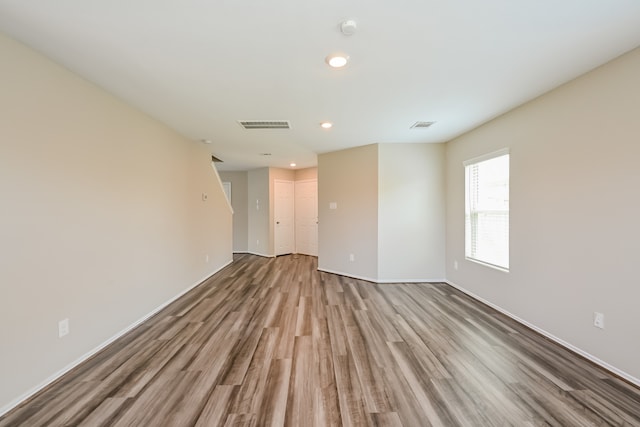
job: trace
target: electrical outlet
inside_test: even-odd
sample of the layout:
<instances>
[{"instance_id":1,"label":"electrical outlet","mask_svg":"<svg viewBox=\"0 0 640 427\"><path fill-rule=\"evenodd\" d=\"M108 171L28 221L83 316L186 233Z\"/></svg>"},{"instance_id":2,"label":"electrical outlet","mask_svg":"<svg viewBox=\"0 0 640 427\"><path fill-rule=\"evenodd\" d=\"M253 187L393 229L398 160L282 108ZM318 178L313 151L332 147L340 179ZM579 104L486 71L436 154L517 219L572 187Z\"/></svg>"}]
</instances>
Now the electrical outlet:
<instances>
[{"instance_id":1,"label":"electrical outlet","mask_svg":"<svg viewBox=\"0 0 640 427\"><path fill-rule=\"evenodd\" d=\"M354 262L355 261L355 257L354 254L350 254L349 257L350 262Z\"/></svg>"},{"instance_id":2,"label":"electrical outlet","mask_svg":"<svg viewBox=\"0 0 640 427\"><path fill-rule=\"evenodd\" d=\"M458 261L456 260L455 259L453 264L454 270L458 270L459 264L458 266Z\"/></svg>"},{"instance_id":3,"label":"electrical outlet","mask_svg":"<svg viewBox=\"0 0 640 427\"><path fill-rule=\"evenodd\" d=\"M205 263L209 263L209 256L208 253L205 257Z\"/></svg>"},{"instance_id":4,"label":"electrical outlet","mask_svg":"<svg viewBox=\"0 0 640 427\"><path fill-rule=\"evenodd\" d=\"M208 200L208 196L207 193L202 193L202 201L206 201Z\"/></svg>"},{"instance_id":5,"label":"electrical outlet","mask_svg":"<svg viewBox=\"0 0 640 427\"><path fill-rule=\"evenodd\" d=\"M68 318L59 321L58 326L59 338L61 338L65 336L70 333L69 324L69 320Z\"/></svg>"},{"instance_id":6,"label":"electrical outlet","mask_svg":"<svg viewBox=\"0 0 640 427\"><path fill-rule=\"evenodd\" d=\"M593 320L594 326L599 328L604 329L604 313L594 312L594 322Z\"/></svg>"}]
</instances>

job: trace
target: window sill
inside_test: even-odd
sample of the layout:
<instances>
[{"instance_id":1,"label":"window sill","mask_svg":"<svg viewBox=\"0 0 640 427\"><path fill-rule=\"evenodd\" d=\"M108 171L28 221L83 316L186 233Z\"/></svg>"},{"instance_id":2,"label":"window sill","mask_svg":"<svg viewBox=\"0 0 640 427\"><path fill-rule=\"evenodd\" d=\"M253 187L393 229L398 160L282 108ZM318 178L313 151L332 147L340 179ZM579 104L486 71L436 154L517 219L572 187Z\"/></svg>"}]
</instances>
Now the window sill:
<instances>
[{"instance_id":1,"label":"window sill","mask_svg":"<svg viewBox=\"0 0 640 427\"><path fill-rule=\"evenodd\" d=\"M468 257L465 257L466 260L494 269L505 273L509 273L509 268L507 268L493 264L489 263L483 261Z\"/></svg>"}]
</instances>

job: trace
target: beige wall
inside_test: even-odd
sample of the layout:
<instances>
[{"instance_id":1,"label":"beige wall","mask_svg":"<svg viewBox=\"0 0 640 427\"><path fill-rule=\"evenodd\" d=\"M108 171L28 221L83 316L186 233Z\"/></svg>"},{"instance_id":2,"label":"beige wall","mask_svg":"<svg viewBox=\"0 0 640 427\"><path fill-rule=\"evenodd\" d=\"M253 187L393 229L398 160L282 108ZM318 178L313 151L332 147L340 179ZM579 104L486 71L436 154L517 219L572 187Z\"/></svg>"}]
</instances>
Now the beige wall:
<instances>
[{"instance_id":1,"label":"beige wall","mask_svg":"<svg viewBox=\"0 0 640 427\"><path fill-rule=\"evenodd\" d=\"M270 248L270 226L269 171L268 167L249 171L248 172L248 252L259 255L266 256L271 256Z\"/></svg>"},{"instance_id":2,"label":"beige wall","mask_svg":"<svg viewBox=\"0 0 640 427\"><path fill-rule=\"evenodd\" d=\"M629 53L447 144L447 277L452 282L575 347L625 372L636 379L640 378L640 313L638 306L640 291L637 268L640 251L640 170L637 165L640 153L640 48ZM511 149L510 273L504 273L464 260L464 178L463 161L504 147ZM604 312L606 329L602 330L593 326L593 311ZM452 268L455 260L459 261L459 270Z\"/></svg>"},{"instance_id":3,"label":"beige wall","mask_svg":"<svg viewBox=\"0 0 640 427\"><path fill-rule=\"evenodd\" d=\"M201 146L182 137L110 95L12 40L0 36L0 192L2 196L0 211L0 413L75 362L168 301L231 261L231 215L208 154ZM57 335L58 320L70 319L70 334L60 340ZM203 202L202 193L208 193L208 201Z\"/></svg>"},{"instance_id":4,"label":"beige wall","mask_svg":"<svg viewBox=\"0 0 640 427\"><path fill-rule=\"evenodd\" d=\"M371 280L376 280L378 272L378 145L370 145L361 147L318 155L318 196L319 238L318 259L319 269ZM337 203L337 210L329 209L331 201ZM354 254L354 262L350 261L349 254Z\"/></svg>"},{"instance_id":5,"label":"beige wall","mask_svg":"<svg viewBox=\"0 0 640 427\"><path fill-rule=\"evenodd\" d=\"M444 144L380 144L378 166L378 281L390 281L395 282L406 281L443 281L445 277L445 205L444 182Z\"/></svg>"},{"instance_id":6,"label":"beige wall","mask_svg":"<svg viewBox=\"0 0 640 427\"><path fill-rule=\"evenodd\" d=\"M220 174L222 181L231 182L231 186L233 214L233 251L239 253L248 251L248 174L246 171L236 172L227 172L221 171ZM254 210L255 208L255 200L254 202Z\"/></svg>"},{"instance_id":7,"label":"beige wall","mask_svg":"<svg viewBox=\"0 0 640 427\"><path fill-rule=\"evenodd\" d=\"M312 167L314 168L310 168L300 169L295 171L295 181L312 180L317 179L317 167Z\"/></svg>"}]
</instances>

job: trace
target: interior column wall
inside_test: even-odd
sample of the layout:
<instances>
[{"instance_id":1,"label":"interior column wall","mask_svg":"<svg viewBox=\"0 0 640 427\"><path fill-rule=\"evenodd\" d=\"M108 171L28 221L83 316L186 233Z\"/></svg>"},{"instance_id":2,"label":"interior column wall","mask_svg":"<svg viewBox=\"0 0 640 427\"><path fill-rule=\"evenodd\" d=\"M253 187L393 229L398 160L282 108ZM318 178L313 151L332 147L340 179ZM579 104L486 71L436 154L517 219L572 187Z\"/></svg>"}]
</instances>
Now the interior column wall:
<instances>
[{"instance_id":1,"label":"interior column wall","mask_svg":"<svg viewBox=\"0 0 640 427\"><path fill-rule=\"evenodd\" d=\"M321 270L372 280L377 280L378 269L378 145L369 145L356 148L323 154L318 157L318 200L319 232L318 265Z\"/></svg>"},{"instance_id":2,"label":"interior column wall","mask_svg":"<svg viewBox=\"0 0 640 427\"><path fill-rule=\"evenodd\" d=\"M444 182L444 144L394 144L379 144L378 209L378 281L405 282L443 281L445 277L445 205Z\"/></svg>"}]
</instances>

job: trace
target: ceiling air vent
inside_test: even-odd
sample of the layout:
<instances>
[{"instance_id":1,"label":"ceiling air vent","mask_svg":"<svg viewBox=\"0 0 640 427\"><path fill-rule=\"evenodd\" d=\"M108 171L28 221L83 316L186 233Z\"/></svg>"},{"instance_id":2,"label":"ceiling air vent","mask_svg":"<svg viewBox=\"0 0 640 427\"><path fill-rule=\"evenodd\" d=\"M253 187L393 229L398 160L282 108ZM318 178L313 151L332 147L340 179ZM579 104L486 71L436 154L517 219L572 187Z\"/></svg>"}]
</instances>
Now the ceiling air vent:
<instances>
[{"instance_id":1,"label":"ceiling air vent","mask_svg":"<svg viewBox=\"0 0 640 427\"><path fill-rule=\"evenodd\" d=\"M418 129L422 129L427 128L434 124L436 122L430 121L432 122L426 121L417 121L409 128L414 129L414 128Z\"/></svg>"},{"instance_id":2,"label":"ceiling air vent","mask_svg":"<svg viewBox=\"0 0 640 427\"><path fill-rule=\"evenodd\" d=\"M290 129L290 125L289 121L284 120L274 121L275 120L269 121L264 120L262 121L237 121L244 129L252 130L253 129Z\"/></svg>"}]
</instances>

